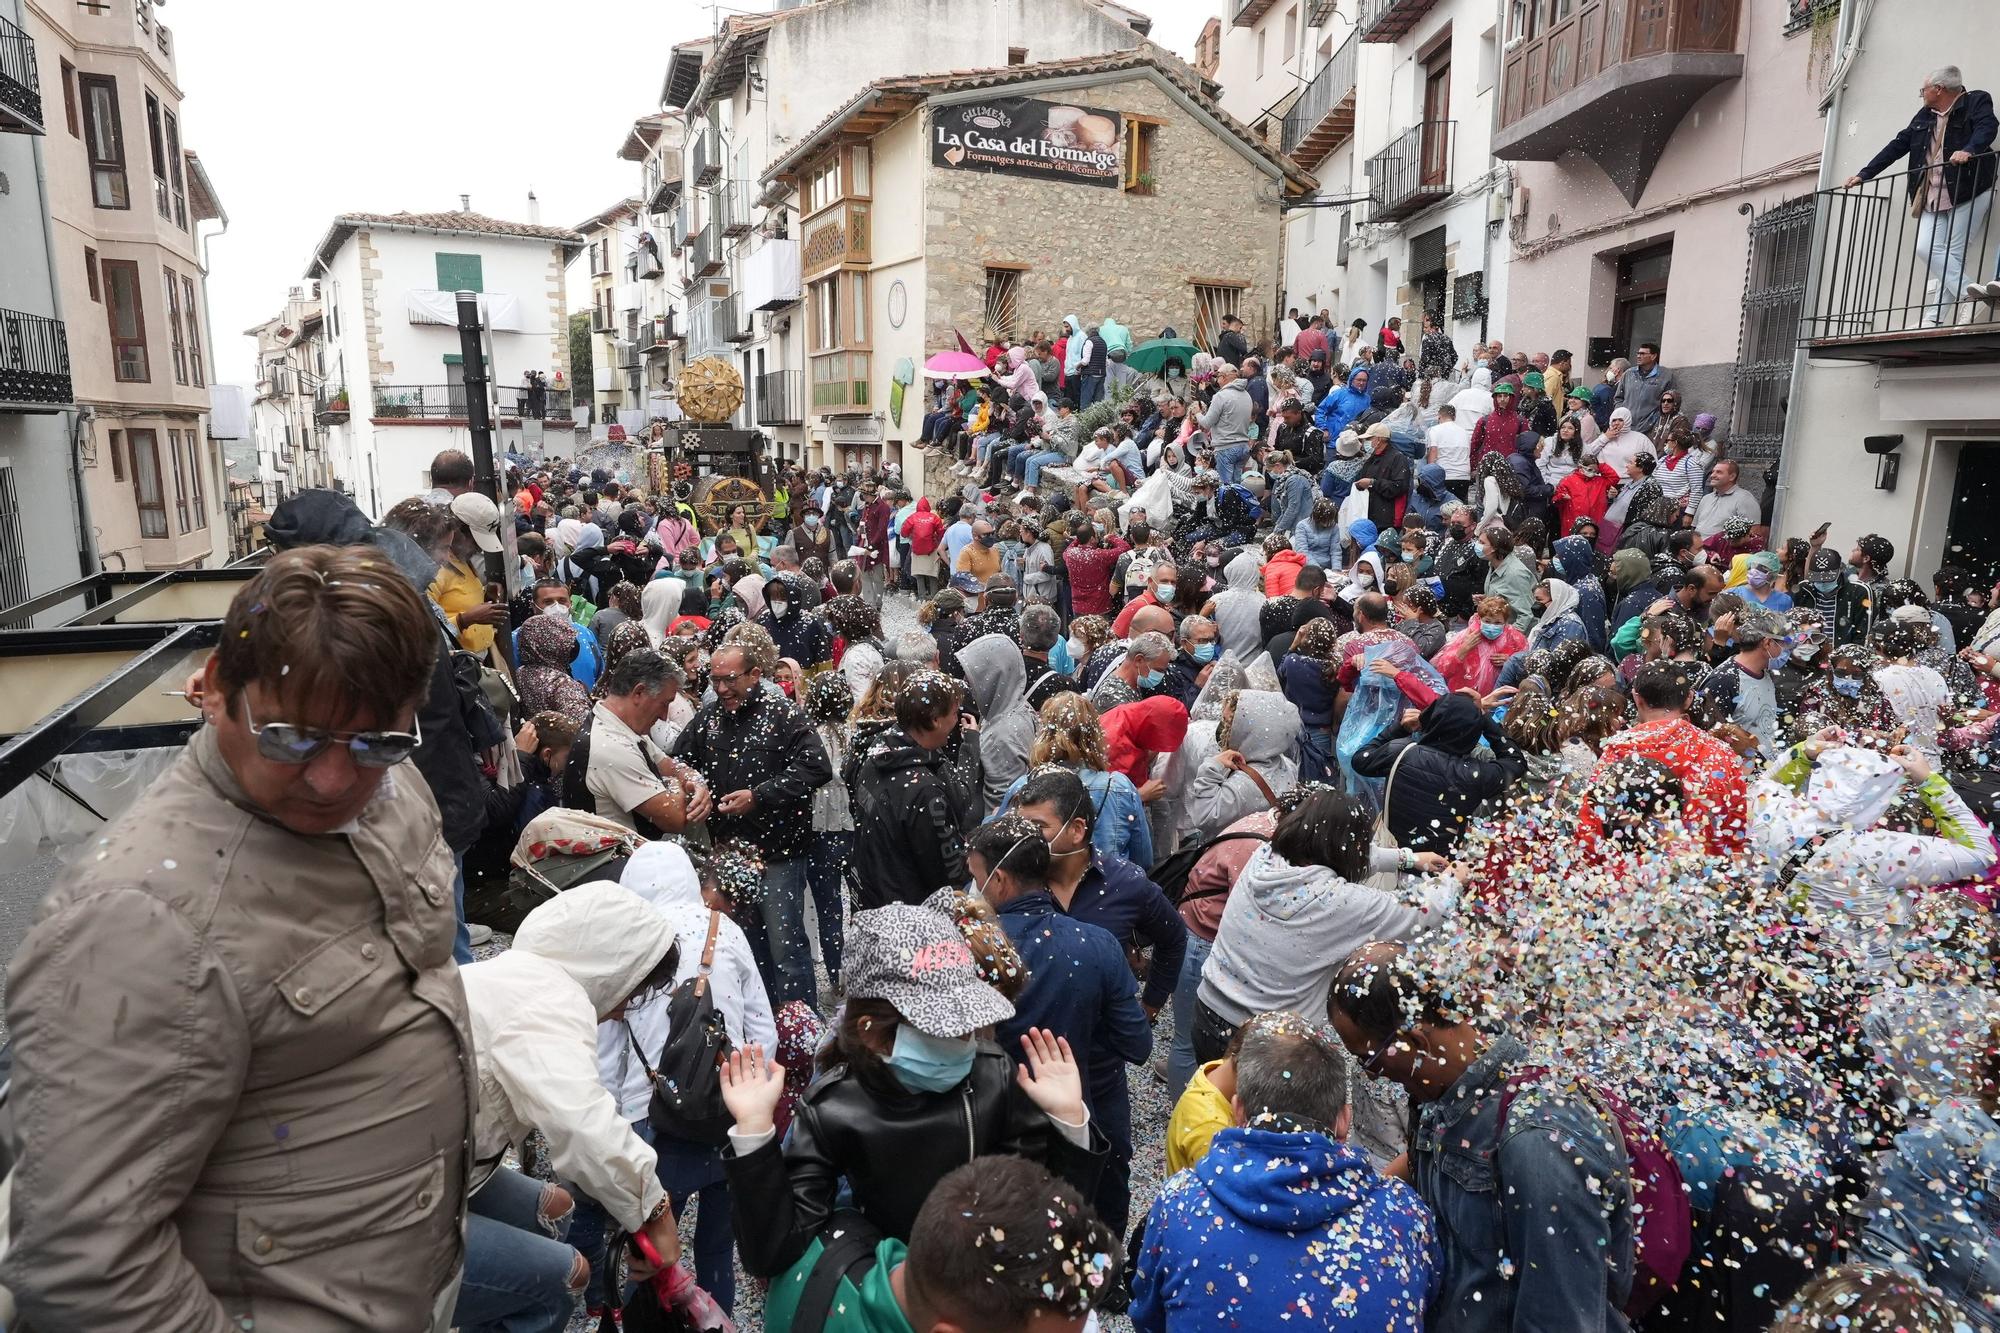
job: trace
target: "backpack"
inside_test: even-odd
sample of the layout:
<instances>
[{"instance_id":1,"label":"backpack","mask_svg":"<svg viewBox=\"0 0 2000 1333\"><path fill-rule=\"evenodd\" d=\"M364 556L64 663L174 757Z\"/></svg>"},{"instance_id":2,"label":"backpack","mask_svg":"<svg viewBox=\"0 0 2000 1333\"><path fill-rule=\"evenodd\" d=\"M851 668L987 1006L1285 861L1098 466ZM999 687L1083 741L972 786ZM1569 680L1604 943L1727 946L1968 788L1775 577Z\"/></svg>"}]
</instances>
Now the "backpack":
<instances>
[{"instance_id":1,"label":"backpack","mask_svg":"<svg viewBox=\"0 0 2000 1333\"><path fill-rule=\"evenodd\" d=\"M1186 893L1187 882L1194 868L1209 850L1223 843L1236 840L1270 841L1267 835L1252 831L1223 832L1200 844L1182 848L1162 859L1150 869L1148 876L1177 907L1189 902L1228 893L1228 887L1195 892L1192 896Z\"/></svg>"},{"instance_id":2,"label":"backpack","mask_svg":"<svg viewBox=\"0 0 2000 1333\"><path fill-rule=\"evenodd\" d=\"M708 984L722 915L711 910L706 939L697 974L674 988L667 999L669 1034L656 1067L648 1063L628 1023L624 1024L630 1042L653 1088L647 1117L655 1132L682 1141L712 1147L725 1144L733 1119L723 1103L719 1065L734 1049L722 1014L716 1007Z\"/></svg>"},{"instance_id":3,"label":"backpack","mask_svg":"<svg viewBox=\"0 0 2000 1333\"><path fill-rule=\"evenodd\" d=\"M596 796L587 788L587 776L591 751L591 725L587 722L579 731L573 744L560 781L561 803L564 808L594 813L596 809ZM629 813L637 833L647 840L659 840L665 836L664 831L635 811Z\"/></svg>"},{"instance_id":4,"label":"backpack","mask_svg":"<svg viewBox=\"0 0 2000 1333\"><path fill-rule=\"evenodd\" d=\"M857 1289L877 1264L877 1249L884 1235L857 1210L843 1209L835 1212L819 1231L823 1249L807 1275L790 1327L794 1333L821 1333L826 1327L843 1278Z\"/></svg>"},{"instance_id":5,"label":"backpack","mask_svg":"<svg viewBox=\"0 0 2000 1333\"><path fill-rule=\"evenodd\" d=\"M1634 1322L1664 1298L1677 1282L1693 1251L1692 1214L1682 1175L1670 1150L1621 1098L1601 1087L1580 1081L1576 1085L1581 1096L1616 1129L1625 1152L1631 1188L1634 1252L1633 1279L1623 1311ZM1505 1080L1499 1105L1498 1130L1504 1135L1509 1109L1521 1089L1534 1086L1548 1070L1542 1067L1518 1069Z\"/></svg>"},{"instance_id":6,"label":"backpack","mask_svg":"<svg viewBox=\"0 0 2000 1333\"><path fill-rule=\"evenodd\" d=\"M936 553L944 532L943 521L931 512L919 512L903 523L900 533L914 555L929 555Z\"/></svg>"}]
</instances>

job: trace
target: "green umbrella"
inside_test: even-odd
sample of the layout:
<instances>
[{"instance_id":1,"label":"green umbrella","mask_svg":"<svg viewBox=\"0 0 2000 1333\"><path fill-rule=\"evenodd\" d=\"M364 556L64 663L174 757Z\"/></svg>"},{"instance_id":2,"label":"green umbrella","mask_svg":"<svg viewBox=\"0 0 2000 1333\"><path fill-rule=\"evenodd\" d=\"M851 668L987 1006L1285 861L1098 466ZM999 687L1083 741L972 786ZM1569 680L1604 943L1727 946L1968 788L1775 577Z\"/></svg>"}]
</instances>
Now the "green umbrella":
<instances>
[{"instance_id":1,"label":"green umbrella","mask_svg":"<svg viewBox=\"0 0 2000 1333\"><path fill-rule=\"evenodd\" d=\"M1133 348L1126 357L1126 366L1143 373L1162 374L1167 359L1178 360L1184 371L1191 369L1193 359L1199 350L1194 343L1184 339L1172 338L1147 341Z\"/></svg>"}]
</instances>

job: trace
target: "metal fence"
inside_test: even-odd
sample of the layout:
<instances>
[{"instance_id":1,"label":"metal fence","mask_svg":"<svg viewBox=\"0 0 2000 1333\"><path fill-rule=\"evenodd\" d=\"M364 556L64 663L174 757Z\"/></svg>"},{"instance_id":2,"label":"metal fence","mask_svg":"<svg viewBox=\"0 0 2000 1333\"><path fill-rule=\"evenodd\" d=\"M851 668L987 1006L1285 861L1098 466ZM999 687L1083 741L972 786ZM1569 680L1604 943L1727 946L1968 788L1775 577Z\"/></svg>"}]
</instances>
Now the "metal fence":
<instances>
[{"instance_id":1,"label":"metal fence","mask_svg":"<svg viewBox=\"0 0 2000 1333\"><path fill-rule=\"evenodd\" d=\"M1452 194L1452 158L1456 121L1420 121L1367 161L1367 171L1370 181L1370 196L1374 219L1384 221L1407 216Z\"/></svg>"},{"instance_id":2,"label":"metal fence","mask_svg":"<svg viewBox=\"0 0 2000 1333\"><path fill-rule=\"evenodd\" d=\"M59 319L0 308L0 401L45 404L66 404L74 401L71 366L65 323Z\"/></svg>"},{"instance_id":3,"label":"metal fence","mask_svg":"<svg viewBox=\"0 0 2000 1333\"><path fill-rule=\"evenodd\" d=\"M1292 153L1334 108L1355 91L1358 44L1358 36L1351 34L1314 77L1285 115L1282 127L1281 145L1284 152Z\"/></svg>"},{"instance_id":4,"label":"metal fence","mask_svg":"<svg viewBox=\"0 0 2000 1333\"><path fill-rule=\"evenodd\" d=\"M1884 174L1866 182L1816 192L1813 202L1810 296L1799 329L1799 340L1809 343L1924 337L1971 330L1994 331L1996 305L1964 295L1967 284L1994 281L2000 249L1992 207L1992 188L2000 155L1988 150L1959 165ZM1936 210L1930 203L1965 195L1963 204Z\"/></svg>"},{"instance_id":5,"label":"metal fence","mask_svg":"<svg viewBox=\"0 0 2000 1333\"><path fill-rule=\"evenodd\" d=\"M42 100L40 95L34 45L27 33L4 17L0 17L0 106L4 106L35 125L42 125Z\"/></svg>"}]
</instances>

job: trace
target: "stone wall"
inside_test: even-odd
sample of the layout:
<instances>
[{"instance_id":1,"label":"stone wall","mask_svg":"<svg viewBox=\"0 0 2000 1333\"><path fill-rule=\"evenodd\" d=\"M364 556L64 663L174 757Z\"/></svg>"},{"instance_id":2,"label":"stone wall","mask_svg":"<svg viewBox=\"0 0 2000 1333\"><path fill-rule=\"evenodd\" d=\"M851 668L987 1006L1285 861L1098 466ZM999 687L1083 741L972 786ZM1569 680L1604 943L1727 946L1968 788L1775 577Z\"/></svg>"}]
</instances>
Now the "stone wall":
<instances>
[{"instance_id":1,"label":"stone wall","mask_svg":"<svg viewBox=\"0 0 2000 1333\"><path fill-rule=\"evenodd\" d=\"M1194 336L1195 282L1241 286L1239 309L1252 343L1270 334L1280 258L1279 183L1147 79L1041 95L1158 119L1152 168L1156 182L1153 194L935 167L927 168L925 347L953 347L953 329L975 340L984 321L987 266L1020 266L1020 332L1056 337L1065 314L1077 314L1087 325L1112 314L1142 342L1171 324L1184 338Z\"/></svg>"}]
</instances>

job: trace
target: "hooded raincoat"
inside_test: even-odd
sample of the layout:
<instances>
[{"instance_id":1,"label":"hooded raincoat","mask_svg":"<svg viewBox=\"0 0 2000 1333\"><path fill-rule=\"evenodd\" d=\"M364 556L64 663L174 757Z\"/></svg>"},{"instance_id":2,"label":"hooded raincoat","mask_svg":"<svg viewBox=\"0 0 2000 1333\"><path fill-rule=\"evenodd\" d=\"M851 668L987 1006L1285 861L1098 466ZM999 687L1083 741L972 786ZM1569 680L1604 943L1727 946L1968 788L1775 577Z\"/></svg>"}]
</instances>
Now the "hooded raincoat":
<instances>
[{"instance_id":1,"label":"hooded raincoat","mask_svg":"<svg viewBox=\"0 0 2000 1333\"><path fill-rule=\"evenodd\" d=\"M589 722L591 706L588 690L570 675L571 662L576 658L579 633L564 608L556 615L540 613L530 616L519 630L516 643L519 662L515 679L523 711L529 716L545 710L557 711L583 726Z\"/></svg>"},{"instance_id":2,"label":"hooded raincoat","mask_svg":"<svg viewBox=\"0 0 2000 1333\"><path fill-rule=\"evenodd\" d=\"M1110 710L1102 719L1108 763L1112 772L1121 773L1139 787L1149 780L1154 755L1175 753L1185 739L1189 724L1188 712L1178 699L1167 694L1122 704Z\"/></svg>"},{"instance_id":3,"label":"hooded raincoat","mask_svg":"<svg viewBox=\"0 0 2000 1333\"><path fill-rule=\"evenodd\" d=\"M641 616L649 640L654 649L659 649L669 635L669 628L675 619L679 617L687 585L678 578L662 578L648 583L642 591Z\"/></svg>"},{"instance_id":4,"label":"hooded raincoat","mask_svg":"<svg viewBox=\"0 0 2000 1333\"><path fill-rule=\"evenodd\" d=\"M1297 741L1301 718L1297 706L1275 691L1245 689L1239 694L1228 744L1262 775L1273 791L1280 794L1296 784L1298 772ZM1250 776L1225 768L1213 754L1202 761L1189 788L1181 829L1183 844L1207 841L1243 815L1267 808L1268 804Z\"/></svg>"},{"instance_id":5,"label":"hooded raincoat","mask_svg":"<svg viewBox=\"0 0 2000 1333\"><path fill-rule=\"evenodd\" d=\"M1595 552L1589 539L1577 536L1559 538L1552 546L1551 552L1566 582L1576 593L1575 612L1583 627L1584 636L1598 653L1608 653L1607 601L1603 585L1596 573Z\"/></svg>"},{"instance_id":6,"label":"hooded raincoat","mask_svg":"<svg viewBox=\"0 0 2000 1333\"><path fill-rule=\"evenodd\" d=\"M1214 596L1214 616L1224 652L1232 653L1248 665L1264 654L1260 618L1266 599L1262 584L1262 563L1255 551L1247 549L1237 555L1225 568L1226 589Z\"/></svg>"},{"instance_id":7,"label":"hooded raincoat","mask_svg":"<svg viewBox=\"0 0 2000 1333\"><path fill-rule=\"evenodd\" d=\"M542 1130L557 1174L580 1184L627 1231L638 1231L666 1193L656 1174L656 1152L632 1130L613 1095L601 1083L596 1055L599 1019L628 999L675 943L674 927L636 893L606 881L574 886L528 913L515 934L511 950L461 969L477 1054L479 1111L475 1148L475 1191L531 1129Z\"/></svg>"},{"instance_id":8,"label":"hooded raincoat","mask_svg":"<svg viewBox=\"0 0 2000 1333\"><path fill-rule=\"evenodd\" d=\"M1315 411L1314 424L1325 433L1329 439L1337 439L1340 433L1370 408L1371 400L1366 389L1357 385L1357 381L1365 381L1369 372L1368 366L1354 368L1343 388L1325 397Z\"/></svg>"},{"instance_id":9,"label":"hooded raincoat","mask_svg":"<svg viewBox=\"0 0 2000 1333\"><path fill-rule=\"evenodd\" d=\"M973 640L958 651L958 660L979 707L980 724L977 739L983 774L983 803L987 813L998 809L1011 785L1028 771L1028 756L1039 723L1025 701L1025 664L1018 644L1003 634L987 634Z\"/></svg>"}]
</instances>

